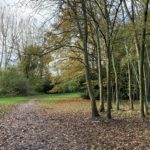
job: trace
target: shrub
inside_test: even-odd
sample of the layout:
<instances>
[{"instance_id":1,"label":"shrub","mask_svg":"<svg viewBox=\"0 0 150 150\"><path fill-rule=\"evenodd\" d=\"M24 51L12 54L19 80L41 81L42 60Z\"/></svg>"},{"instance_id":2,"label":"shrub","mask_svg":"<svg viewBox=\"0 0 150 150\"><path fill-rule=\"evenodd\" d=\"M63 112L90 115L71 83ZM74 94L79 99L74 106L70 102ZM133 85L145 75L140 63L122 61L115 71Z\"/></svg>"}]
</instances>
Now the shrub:
<instances>
[{"instance_id":1,"label":"shrub","mask_svg":"<svg viewBox=\"0 0 150 150\"><path fill-rule=\"evenodd\" d=\"M53 87L53 86L50 81L49 81L45 79L38 78L34 78L31 82L32 88L34 91L42 93L49 93L49 92Z\"/></svg>"},{"instance_id":2,"label":"shrub","mask_svg":"<svg viewBox=\"0 0 150 150\"><path fill-rule=\"evenodd\" d=\"M88 92L86 91L88 90L84 91L84 92L80 94L80 97L84 99L90 99L89 96Z\"/></svg>"},{"instance_id":3,"label":"shrub","mask_svg":"<svg viewBox=\"0 0 150 150\"><path fill-rule=\"evenodd\" d=\"M56 84L55 84L52 89L51 91L50 89L50 93L52 94L59 93L68 93L79 92L78 84L73 82L69 82L63 83L65 82L61 82Z\"/></svg>"},{"instance_id":4,"label":"shrub","mask_svg":"<svg viewBox=\"0 0 150 150\"><path fill-rule=\"evenodd\" d=\"M28 95L30 91L30 88L28 79L24 77L24 75L18 71L16 67L10 67L4 70L1 70L0 75L1 76L0 81L0 94L3 95Z\"/></svg>"},{"instance_id":5,"label":"shrub","mask_svg":"<svg viewBox=\"0 0 150 150\"><path fill-rule=\"evenodd\" d=\"M90 99L89 95L87 90L84 91L84 92L80 94L80 97L84 99ZM99 90L97 89L95 90L94 91L94 96L97 101L99 98Z\"/></svg>"}]
</instances>

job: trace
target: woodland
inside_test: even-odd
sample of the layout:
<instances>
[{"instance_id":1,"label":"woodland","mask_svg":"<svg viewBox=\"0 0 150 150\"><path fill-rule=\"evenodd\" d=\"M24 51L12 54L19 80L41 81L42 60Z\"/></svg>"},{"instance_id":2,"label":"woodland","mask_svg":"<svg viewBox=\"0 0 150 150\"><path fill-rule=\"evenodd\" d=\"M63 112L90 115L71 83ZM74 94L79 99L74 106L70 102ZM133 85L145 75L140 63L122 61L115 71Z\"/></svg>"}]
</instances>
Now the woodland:
<instances>
[{"instance_id":1,"label":"woodland","mask_svg":"<svg viewBox=\"0 0 150 150\"><path fill-rule=\"evenodd\" d=\"M150 110L150 47L149 43L150 37L150 0L31 0L16 0L14 5L2 5L0 11L0 125L0 149L41 149L83 149L96 150L106 149L110 150L125 149L144 149L148 150L150 146L149 138L150 134L149 120ZM33 11L21 16L19 15L19 11L27 8ZM18 140L23 132L22 142ZM18 8L15 12L13 7Z\"/></svg>"}]
</instances>

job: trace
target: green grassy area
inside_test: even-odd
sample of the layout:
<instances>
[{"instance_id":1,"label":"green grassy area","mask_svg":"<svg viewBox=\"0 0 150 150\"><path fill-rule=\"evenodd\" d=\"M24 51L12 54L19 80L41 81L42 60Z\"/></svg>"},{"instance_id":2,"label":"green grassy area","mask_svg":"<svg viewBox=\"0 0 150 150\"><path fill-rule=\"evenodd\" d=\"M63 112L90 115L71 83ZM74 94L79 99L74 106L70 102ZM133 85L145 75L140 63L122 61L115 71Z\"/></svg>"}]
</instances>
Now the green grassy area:
<instances>
[{"instance_id":1,"label":"green grassy area","mask_svg":"<svg viewBox=\"0 0 150 150\"><path fill-rule=\"evenodd\" d=\"M69 112L76 111L86 111L90 112L90 101L80 99L80 93L65 93L63 94L52 94L38 95L22 97L1 97L0 100L0 118L5 114L9 113L20 104L24 103L31 99L35 100L36 103L45 108L58 110L63 111L71 111ZM122 101L120 104L120 110L118 111L116 111L116 107L113 103L112 106L113 106L112 113L112 114L114 118L118 118L118 116L122 118L134 117L138 117L139 115L139 102L137 101L134 102L134 106L135 110L133 111L130 110L130 105L128 101ZM97 101L97 105L99 108L99 101ZM102 115L106 115L106 111L105 113L100 114ZM106 107L106 102L105 105Z\"/></svg>"},{"instance_id":2,"label":"green grassy area","mask_svg":"<svg viewBox=\"0 0 150 150\"><path fill-rule=\"evenodd\" d=\"M2 97L4 98L0 98L0 105L8 105L19 104L27 101L29 97Z\"/></svg>"},{"instance_id":3,"label":"green grassy area","mask_svg":"<svg viewBox=\"0 0 150 150\"><path fill-rule=\"evenodd\" d=\"M61 94L53 94L41 95L31 97L41 101L53 101L64 100L76 98L80 98L80 93L65 93Z\"/></svg>"},{"instance_id":4,"label":"green grassy area","mask_svg":"<svg viewBox=\"0 0 150 150\"><path fill-rule=\"evenodd\" d=\"M0 100L0 118L4 117L5 115L10 113L10 112L16 108L16 106L27 101L28 99L28 97L1 97Z\"/></svg>"},{"instance_id":5,"label":"green grassy area","mask_svg":"<svg viewBox=\"0 0 150 150\"><path fill-rule=\"evenodd\" d=\"M68 93L66 94L50 94L29 96L15 97L0 97L0 118L1 118L5 115L10 113L13 110L20 104L24 103L31 99L33 99L40 103L44 103L44 105L49 105L51 103L62 100L66 100L78 98L80 97L80 94L78 93Z\"/></svg>"},{"instance_id":6,"label":"green grassy area","mask_svg":"<svg viewBox=\"0 0 150 150\"><path fill-rule=\"evenodd\" d=\"M28 100L32 99L42 101L48 101L63 100L77 98L81 97L80 96L80 94L78 93L67 93L65 94L47 94L30 96L18 97L0 97L0 105L8 105L19 104L27 101Z\"/></svg>"}]
</instances>

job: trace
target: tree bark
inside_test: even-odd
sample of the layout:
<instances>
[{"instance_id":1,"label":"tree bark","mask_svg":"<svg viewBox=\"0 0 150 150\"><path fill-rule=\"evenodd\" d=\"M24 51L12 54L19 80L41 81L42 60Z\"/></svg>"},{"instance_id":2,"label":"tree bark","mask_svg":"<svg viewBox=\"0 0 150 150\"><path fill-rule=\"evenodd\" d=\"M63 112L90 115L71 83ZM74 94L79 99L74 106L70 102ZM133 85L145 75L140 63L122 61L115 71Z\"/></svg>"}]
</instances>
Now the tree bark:
<instances>
[{"instance_id":1,"label":"tree bark","mask_svg":"<svg viewBox=\"0 0 150 150\"><path fill-rule=\"evenodd\" d=\"M87 47L88 41L88 20L87 15L86 4L86 0L82 0L81 3L82 7L83 15L84 33L82 34L83 44L84 61L85 65L85 74L87 85L88 90L91 101L91 107L92 113L92 117L96 117L99 116L98 110L97 109L96 102L93 91L90 77L90 70L88 56L88 45Z\"/></svg>"},{"instance_id":2,"label":"tree bark","mask_svg":"<svg viewBox=\"0 0 150 150\"><path fill-rule=\"evenodd\" d=\"M140 52L140 59L139 74L140 77L139 78L140 83L139 81L140 85L139 83L140 95L140 106L141 118L144 118L145 117L144 108L144 94L145 96L144 89L144 58L145 50L146 34L146 27L147 23L148 11L149 0L147 0L145 4L144 13L143 29L142 34L142 44L141 44L142 46Z\"/></svg>"},{"instance_id":3,"label":"tree bark","mask_svg":"<svg viewBox=\"0 0 150 150\"><path fill-rule=\"evenodd\" d=\"M119 93L118 88L118 76L115 64L114 56L112 54L112 60L113 68L115 76L115 93L116 105L116 109L119 110L119 105L120 103L119 99L119 95L118 91Z\"/></svg>"},{"instance_id":4,"label":"tree bark","mask_svg":"<svg viewBox=\"0 0 150 150\"><path fill-rule=\"evenodd\" d=\"M98 25L96 28L97 34L96 32L97 40L97 47L98 61L98 73L99 87L99 92L100 102L100 106L99 110L100 112L104 112L105 110L104 103L103 94L103 90L102 75L102 71L101 56L101 51L100 42L99 38L100 38L98 33L99 33L98 29Z\"/></svg>"},{"instance_id":5,"label":"tree bark","mask_svg":"<svg viewBox=\"0 0 150 150\"><path fill-rule=\"evenodd\" d=\"M134 109L134 106L131 92L132 88L131 87L132 83L131 82L131 70L130 61L128 64L128 93L130 104L130 108L133 112Z\"/></svg>"},{"instance_id":6,"label":"tree bark","mask_svg":"<svg viewBox=\"0 0 150 150\"><path fill-rule=\"evenodd\" d=\"M110 75L111 71L111 55L110 50L108 47L107 58L107 67L106 65L107 69L107 118L110 119L112 118L111 113L111 107L112 109L111 104L111 75L110 77L111 73Z\"/></svg>"},{"instance_id":7,"label":"tree bark","mask_svg":"<svg viewBox=\"0 0 150 150\"><path fill-rule=\"evenodd\" d=\"M148 100L148 89L147 82L148 84L147 79L145 67L144 65L144 78L145 92L145 104L144 102L145 106L145 109L146 115L149 115L149 111Z\"/></svg>"}]
</instances>

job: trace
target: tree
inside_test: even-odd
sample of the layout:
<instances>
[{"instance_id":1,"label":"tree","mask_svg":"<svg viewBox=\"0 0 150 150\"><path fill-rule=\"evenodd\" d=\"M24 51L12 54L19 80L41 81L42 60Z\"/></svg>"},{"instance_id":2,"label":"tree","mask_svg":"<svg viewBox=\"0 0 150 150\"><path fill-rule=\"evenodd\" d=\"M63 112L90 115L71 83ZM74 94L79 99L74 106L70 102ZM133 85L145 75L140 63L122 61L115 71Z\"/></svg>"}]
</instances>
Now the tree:
<instances>
[{"instance_id":1,"label":"tree","mask_svg":"<svg viewBox=\"0 0 150 150\"><path fill-rule=\"evenodd\" d=\"M25 51L23 56L22 57L20 64L20 70L25 74L26 78L28 78L34 89L39 92L43 90L43 87L46 82L50 82L50 76L49 65L52 60L52 56L50 54L48 55L43 55L43 50L40 46L32 45L28 45L30 46L26 47L24 51Z\"/></svg>"},{"instance_id":2,"label":"tree","mask_svg":"<svg viewBox=\"0 0 150 150\"><path fill-rule=\"evenodd\" d=\"M142 4L144 3L143 15L142 26L142 30L141 43L138 36L138 32L136 28L135 29L136 24L135 19L135 12L134 5L135 5L134 1L131 1L132 14L131 12L130 14L130 12L127 5L126 1L124 0L124 5L129 18L131 20L133 29L135 42L137 51L137 55L139 59L138 60L139 77L139 93L140 103L140 107L141 117L143 118L145 117L144 108L144 99L145 95L144 90L144 70L143 72L144 60L145 49L146 39L146 32L147 24L148 14L148 10L149 0L145 1L147 2L142 2Z\"/></svg>"}]
</instances>

